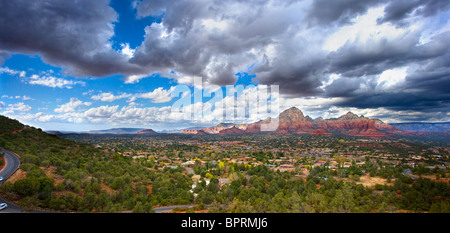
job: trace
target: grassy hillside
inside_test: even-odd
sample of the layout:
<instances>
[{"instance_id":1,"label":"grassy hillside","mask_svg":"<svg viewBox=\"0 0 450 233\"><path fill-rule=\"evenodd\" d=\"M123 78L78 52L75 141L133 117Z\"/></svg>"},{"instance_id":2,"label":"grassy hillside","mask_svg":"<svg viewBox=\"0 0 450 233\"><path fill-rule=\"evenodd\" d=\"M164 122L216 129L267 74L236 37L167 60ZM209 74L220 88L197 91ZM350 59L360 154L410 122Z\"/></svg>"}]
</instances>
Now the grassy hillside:
<instances>
[{"instance_id":1,"label":"grassy hillside","mask_svg":"<svg viewBox=\"0 0 450 233\"><path fill-rule=\"evenodd\" d=\"M24 176L13 182L8 181L2 185L0 190L2 197L19 205L25 209L47 209L59 211L69 211L90 212L94 211L105 212L132 211L137 212L152 212L152 206L162 204L179 204L190 203L194 200L192 194L188 192L192 181L178 171L164 172L148 168L116 153L103 151L88 144L79 143L54 136L32 127L17 132L0 135L0 146L19 154L21 162L20 171ZM4 132L8 132L23 127L19 122L1 116L0 123ZM153 190L156 194L150 195L151 184L159 184L160 189Z\"/></svg>"},{"instance_id":2,"label":"grassy hillside","mask_svg":"<svg viewBox=\"0 0 450 233\"><path fill-rule=\"evenodd\" d=\"M17 130L21 129L25 126L18 121L1 115L0 115L0 135Z\"/></svg>"}]
</instances>

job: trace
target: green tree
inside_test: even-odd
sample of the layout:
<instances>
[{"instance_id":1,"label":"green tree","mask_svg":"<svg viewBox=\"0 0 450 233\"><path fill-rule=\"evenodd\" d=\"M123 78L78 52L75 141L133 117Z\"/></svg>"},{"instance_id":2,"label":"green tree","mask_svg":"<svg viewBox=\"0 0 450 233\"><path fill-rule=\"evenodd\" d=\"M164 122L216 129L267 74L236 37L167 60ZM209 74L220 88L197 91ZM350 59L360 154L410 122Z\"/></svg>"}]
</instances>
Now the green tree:
<instances>
[{"instance_id":1,"label":"green tree","mask_svg":"<svg viewBox=\"0 0 450 233\"><path fill-rule=\"evenodd\" d=\"M208 191L202 190L204 191L199 192L195 200L197 203L210 204L214 201L214 194Z\"/></svg>"},{"instance_id":2,"label":"green tree","mask_svg":"<svg viewBox=\"0 0 450 233\"><path fill-rule=\"evenodd\" d=\"M229 205L226 211L228 213L253 213L254 211L253 207L252 206L249 202L245 201L241 201L238 199L234 199Z\"/></svg>"},{"instance_id":3,"label":"green tree","mask_svg":"<svg viewBox=\"0 0 450 233\"><path fill-rule=\"evenodd\" d=\"M40 183L38 178L36 177L26 177L28 178L17 180L14 184L14 189L13 187L14 192L18 193L18 194L26 196L30 196L39 192L40 188Z\"/></svg>"},{"instance_id":4,"label":"green tree","mask_svg":"<svg viewBox=\"0 0 450 233\"><path fill-rule=\"evenodd\" d=\"M210 193L216 194L219 190L219 180L215 178L214 178L212 179L211 179L207 187L206 186L207 191L212 192Z\"/></svg>"},{"instance_id":5,"label":"green tree","mask_svg":"<svg viewBox=\"0 0 450 233\"><path fill-rule=\"evenodd\" d=\"M141 202L137 202L132 211L134 213L145 213L144 207L142 203Z\"/></svg>"}]
</instances>

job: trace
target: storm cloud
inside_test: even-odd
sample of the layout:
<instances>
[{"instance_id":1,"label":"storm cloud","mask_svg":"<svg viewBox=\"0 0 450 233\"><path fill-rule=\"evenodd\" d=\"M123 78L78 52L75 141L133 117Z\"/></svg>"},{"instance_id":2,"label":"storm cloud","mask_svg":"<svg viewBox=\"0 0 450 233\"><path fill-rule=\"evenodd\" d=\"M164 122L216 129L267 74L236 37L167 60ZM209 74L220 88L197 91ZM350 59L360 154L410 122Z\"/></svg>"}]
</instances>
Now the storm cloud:
<instances>
[{"instance_id":1,"label":"storm cloud","mask_svg":"<svg viewBox=\"0 0 450 233\"><path fill-rule=\"evenodd\" d=\"M84 0L78 1L33 1L19 0L17 1L0 1L0 50L12 53L39 54L45 62L58 66L62 66L68 74L76 76L103 76L115 73L125 73L136 70L136 67L128 63L126 57L112 49L109 40L114 34L113 24L117 19L118 15L109 5L108 0L89 1Z\"/></svg>"},{"instance_id":2,"label":"storm cloud","mask_svg":"<svg viewBox=\"0 0 450 233\"><path fill-rule=\"evenodd\" d=\"M316 0L312 2L312 5L307 14L306 17L310 25L340 24L350 23L350 20L357 16L366 12L371 7L379 5L387 1L379 0L368 0L364 1L356 0L337 0L333 1L323 0Z\"/></svg>"},{"instance_id":3,"label":"storm cloud","mask_svg":"<svg viewBox=\"0 0 450 233\"><path fill-rule=\"evenodd\" d=\"M405 23L405 19L406 19L410 16L428 17L436 14L439 12L447 10L450 5L450 2L445 0L398 0L396 1L391 1L385 8L385 16L379 19L379 23L389 22L401 25Z\"/></svg>"},{"instance_id":4,"label":"storm cloud","mask_svg":"<svg viewBox=\"0 0 450 233\"><path fill-rule=\"evenodd\" d=\"M0 0L0 65L14 53L37 54L47 63L61 67L65 73L80 78L88 76L95 78L115 74L123 75L126 83L136 83L143 78L150 78L154 72L181 82L193 77L202 77L206 84L222 86L236 84L237 78L236 73L243 72L256 75L254 79L258 84L279 85L282 97L297 97L342 98L341 102L332 104L339 107L372 108L381 107L398 111L409 109L426 112L433 111L445 111L450 102L447 89L450 83L450 1L441 0L338 0L334 1L318 0L288 1L255 0L247 1L236 0L228 1L193 0L187 1L139 0L131 2L137 19L152 17L161 19L143 28L145 34L141 44L128 54L113 49L114 25L121 19L108 0L86 1L53 0L37 1L16 0L12 1Z\"/></svg>"}]
</instances>

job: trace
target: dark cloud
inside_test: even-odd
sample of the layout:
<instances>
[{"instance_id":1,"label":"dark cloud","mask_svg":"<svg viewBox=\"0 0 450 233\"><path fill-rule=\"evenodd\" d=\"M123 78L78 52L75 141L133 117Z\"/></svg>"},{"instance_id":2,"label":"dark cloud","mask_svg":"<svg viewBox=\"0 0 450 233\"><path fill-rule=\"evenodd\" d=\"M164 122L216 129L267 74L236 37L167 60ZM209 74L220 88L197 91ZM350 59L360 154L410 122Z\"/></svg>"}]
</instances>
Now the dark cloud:
<instances>
[{"instance_id":1,"label":"dark cloud","mask_svg":"<svg viewBox=\"0 0 450 233\"><path fill-rule=\"evenodd\" d=\"M419 0L396 0L398 1L393 1L385 7L385 16L382 18L378 19L378 23L393 22L398 22L403 20L407 15L412 13L418 6L420 6L423 1Z\"/></svg>"},{"instance_id":2,"label":"dark cloud","mask_svg":"<svg viewBox=\"0 0 450 233\"><path fill-rule=\"evenodd\" d=\"M346 44L337 51L329 54L328 58L330 62L329 72L338 73L351 77L358 77L366 75L380 74L384 70L403 65L407 63L409 54L416 49L416 46L420 38L420 34L416 33L409 33L396 38L387 38L379 40L360 42L361 41L350 42Z\"/></svg>"},{"instance_id":3,"label":"dark cloud","mask_svg":"<svg viewBox=\"0 0 450 233\"><path fill-rule=\"evenodd\" d=\"M362 94L346 99L335 105L342 107L352 107L364 109L371 108L378 108L383 107L390 110L399 111L414 111L425 112L448 111L450 104L450 94L444 94L436 95L432 93L427 94L423 92L418 93L398 92L399 93L391 92L392 93Z\"/></svg>"},{"instance_id":4,"label":"dark cloud","mask_svg":"<svg viewBox=\"0 0 450 233\"><path fill-rule=\"evenodd\" d=\"M136 7L138 17L154 16L163 14L162 23L147 26L145 39L141 46L136 49L135 55L129 62L161 71L169 68L188 76L202 76L207 83L217 85L230 85L236 82L235 73L242 71L242 67L248 66L260 59L263 54L257 54L269 44L276 43L273 38L283 34L295 20L295 12L288 7L293 2L283 3L274 3L270 1L229 1L225 2L219 1L149 1L143 0Z\"/></svg>"},{"instance_id":5,"label":"dark cloud","mask_svg":"<svg viewBox=\"0 0 450 233\"><path fill-rule=\"evenodd\" d=\"M80 76L102 76L114 73L130 72L136 68L127 64L127 58L121 54L116 52L110 48L108 41L114 33L113 23L117 20L118 15L109 5L109 1L105 0L92 1L88 0L73 1L58 0L36 1L16 0L18 1L1 1L0 11L0 48L6 51L30 54L40 54L45 62L58 66L63 66L69 74Z\"/></svg>"},{"instance_id":6,"label":"dark cloud","mask_svg":"<svg viewBox=\"0 0 450 233\"><path fill-rule=\"evenodd\" d=\"M377 21L380 23L390 22L396 24L401 25L405 24L404 20L409 16L417 16L428 17L434 15L438 12L448 10L450 6L450 2L446 0L398 0L392 1L385 7L385 16L381 18Z\"/></svg>"},{"instance_id":7,"label":"dark cloud","mask_svg":"<svg viewBox=\"0 0 450 233\"><path fill-rule=\"evenodd\" d=\"M447 90L450 85L450 32L445 32L434 36L428 43L420 44L417 36L405 37L405 40L393 41L387 41L379 48L370 47L372 52L366 52L356 44L347 45L329 56L330 62L330 71L340 73L343 77L337 79L325 88L326 97L343 97L343 100L335 105L341 107L353 107L361 109L375 109L381 107L393 111L416 112L410 116L404 115L400 118L404 120L423 120L427 118L439 116L443 118L450 107L450 95ZM378 76L384 71L406 65L410 67L404 80L388 88L384 88L382 83L378 83ZM417 115L418 112L424 112L421 116Z\"/></svg>"},{"instance_id":8,"label":"dark cloud","mask_svg":"<svg viewBox=\"0 0 450 233\"><path fill-rule=\"evenodd\" d=\"M359 78L339 78L335 80L331 83L331 84L325 87L325 92L328 98L329 97L352 97L357 96L362 84L368 84L366 83L371 81L370 80Z\"/></svg>"},{"instance_id":9,"label":"dark cloud","mask_svg":"<svg viewBox=\"0 0 450 233\"><path fill-rule=\"evenodd\" d=\"M363 0L365 1L357 0L335 0L331 1L327 0L315 0L306 15L306 19L310 25L324 25L332 23L342 24L349 23L350 19L351 19L358 15L364 14L371 7L379 5L387 1L382 0Z\"/></svg>"},{"instance_id":10,"label":"dark cloud","mask_svg":"<svg viewBox=\"0 0 450 233\"><path fill-rule=\"evenodd\" d=\"M448 87L450 86L450 53L443 56L434 60L426 66L422 67L406 77L405 82L403 86L406 90L418 90L422 91L423 95L426 96L432 95L435 96L445 96L449 95ZM443 101L449 101L446 97Z\"/></svg>"},{"instance_id":11,"label":"dark cloud","mask_svg":"<svg viewBox=\"0 0 450 233\"><path fill-rule=\"evenodd\" d=\"M329 54L328 58L330 62L329 71L333 73L338 73L348 77L359 77L367 75L374 75L379 74L386 70L407 65L414 62L420 62L424 61L428 62L438 58L449 52L450 46L450 33L446 32L436 36L429 42L424 44L420 44L421 34L416 32L412 32L404 34L400 37L387 38L376 41L372 41L361 43L358 41L346 44L337 51Z\"/></svg>"},{"instance_id":12,"label":"dark cloud","mask_svg":"<svg viewBox=\"0 0 450 233\"><path fill-rule=\"evenodd\" d=\"M302 60L292 61L291 63L281 60L274 60L272 64L267 62L263 65L256 67L254 71L257 75L256 79L260 84L267 85L279 85L279 89L283 97L288 97L311 96L321 95L323 91L319 88L322 84L323 79L323 70L324 66L323 61L317 58L309 57L312 60ZM294 58L295 55L291 53L288 57Z\"/></svg>"}]
</instances>

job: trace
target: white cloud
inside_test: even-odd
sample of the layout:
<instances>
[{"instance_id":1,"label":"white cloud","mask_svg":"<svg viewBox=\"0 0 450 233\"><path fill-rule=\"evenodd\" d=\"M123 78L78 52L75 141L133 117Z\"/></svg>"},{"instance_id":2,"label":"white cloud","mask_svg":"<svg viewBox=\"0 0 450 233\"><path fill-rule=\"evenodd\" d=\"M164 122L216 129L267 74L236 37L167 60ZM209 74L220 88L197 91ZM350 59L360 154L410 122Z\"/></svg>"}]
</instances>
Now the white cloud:
<instances>
[{"instance_id":1,"label":"white cloud","mask_svg":"<svg viewBox=\"0 0 450 233\"><path fill-rule=\"evenodd\" d=\"M57 108L53 111L60 113L74 112L75 110L75 108L82 106L89 106L92 104L89 102L83 102L76 98L72 98L71 97L70 102L67 103L59 106L59 108Z\"/></svg>"},{"instance_id":2,"label":"white cloud","mask_svg":"<svg viewBox=\"0 0 450 233\"><path fill-rule=\"evenodd\" d=\"M53 115L48 115L41 112L37 113L35 115L36 120L40 122L48 122L54 119L56 117Z\"/></svg>"},{"instance_id":3,"label":"white cloud","mask_svg":"<svg viewBox=\"0 0 450 233\"><path fill-rule=\"evenodd\" d=\"M171 88L167 90L163 89L163 87L160 87L156 89L151 92L144 93L134 95L138 98L151 99L153 103L163 103L171 101L173 97L172 98L171 93L174 89L175 91L175 86L172 86Z\"/></svg>"},{"instance_id":4,"label":"white cloud","mask_svg":"<svg viewBox=\"0 0 450 233\"><path fill-rule=\"evenodd\" d=\"M28 84L46 86L54 88L65 88L70 89L75 85L85 85L85 82L81 81L75 81L58 78L51 76L44 76L32 75L28 80Z\"/></svg>"},{"instance_id":5,"label":"white cloud","mask_svg":"<svg viewBox=\"0 0 450 233\"><path fill-rule=\"evenodd\" d=\"M401 67L399 68L398 68L386 70L380 75L378 81L378 85L383 86L381 87L389 88L404 81L407 74L407 71L408 67Z\"/></svg>"},{"instance_id":6,"label":"white cloud","mask_svg":"<svg viewBox=\"0 0 450 233\"><path fill-rule=\"evenodd\" d=\"M202 23L206 28L208 30L218 30L222 31L227 29L229 24L227 21L223 20L224 21L220 21L213 19L204 19L202 22Z\"/></svg>"},{"instance_id":7,"label":"white cloud","mask_svg":"<svg viewBox=\"0 0 450 233\"><path fill-rule=\"evenodd\" d=\"M91 99L95 100L99 100L105 102L111 102L119 99L131 97L133 95L125 93L124 93L120 95L116 96L113 94L109 92L107 93L101 93L97 95L92 96Z\"/></svg>"},{"instance_id":8,"label":"white cloud","mask_svg":"<svg viewBox=\"0 0 450 233\"><path fill-rule=\"evenodd\" d=\"M124 83L129 84L131 84L138 83L140 79L144 78L150 75L146 74L143 74L141 75L130 75L125 77L124 79Z\"/></svg>"},{"instance_id":9,"label":"white cloud","mask_svg":"<svg viewBox=\"0 0 450 233\"><path fill-rule=\"evenodd\" d=\"M95 95L91 96L91 99L99 101L108 102L112 102L116 100L125 98L129 98L130 99L126 102L133 102L139 98L144 99L149 99L154 103L162 103L169 102L173 97L171 96L171 92L175 90L175 86L173 86L168 89L165 89L162 87L157 88L150 92L142 93L131 94L129 93L123 93L119 95L114 95L113 93L109 92L102 93Z\"/></svg>"},{"instance_id":10,"label":"white cloud","mask_svg":"<svg viewBox=\"0 0 450 233\"><path fill-rule=\"evenodd\" d=\"M19 75L21 77L25 77L26 73L25 71L20 71L8 68L9 67L0 67L0 74L5 73L11 75Z\"/></svg>"},{"instance_id":11,"label":"white cloud","mask_svg":"<svg viewBox=\"0 0 450 233\"><path fill-rule=\"evenodd\" d=\"M23 96L14 96L2 95L2 98L15 99L30 100L34 100L30 97L25 95Z\"/></svg>"},{"instance_id":12,"label":"white cloud","mask_svg":"<svg viewBox=\"0 0 450 233\"><path fill-rule=\"evenodd\" d=\"M92 90L92 89L88 91L82 93L82 95L88 95L92 94L95 90Z\"/></svg>"},{"instance_id":13,"label":"white cloud","mask_svg":"<svg viewBox=\"0 0 450 233\"><path fill-rule=\"evenodd\" d=\"M390 38L398 37L409 31L408 28L398 28L393 25L386 23L382 24L378 24L377 20L384 15L384 7L370 9L365 15L356 17L353 21L355 23L350 25L341 27L338 31L328 37L323 46L323 49L329 51L336 51L347 43L357 41L363 43L370 40L385 40L387 35Z\"/></svg>"},{"instance_id":14,"label":"white cloud","mask_svg":"<svg viewBox=\"0 0 450 233\"><path fill-rule=\"evenodd\" d=\"M23 112L27 111L31 111L33 109L28 105L27 105L22 102L14 104L9 104L7 108L6 107L7 111L19 111Z\"/></svg>"},{"instance_id":15,"label":"white cloud","mask_svg":"<svg viewBox=\"0 0 450 233\"><path fill-rule=\"evenodd\" d=\"M102 106L90 109L85 112L84 112L83 116L86 117L91 120L96 121L98 121L95 119L102 118L108 118L112 116L112 114L116 112L119 106L118 105L112 106L111 106L105 105L107 106ZM102 119L99 120L102 121Z\"/></svg>"},{"instance_id":16,"label":"white cloud","mask_svg":"<svg viewBox=\"0 0 450 233\"><path fill-rule=\"evenodd\" d=\"M121 50L120 52L125 55L126 55L130 58L132 58L134 55L135 49L131 49L129 43L122 43L121 46Z\"/></svg>"}]
</instances>

